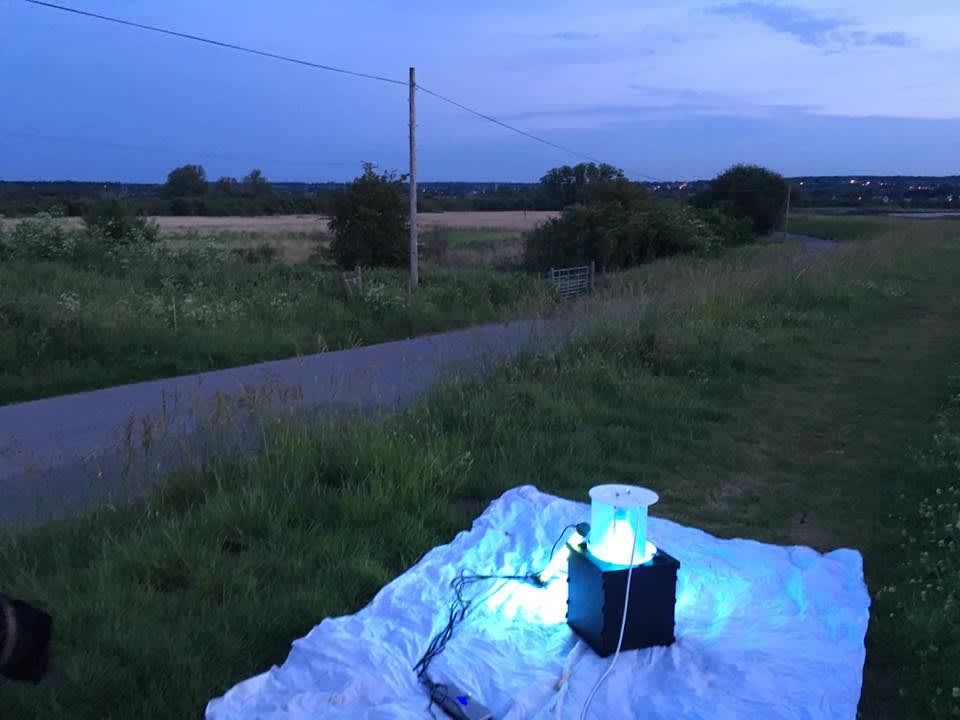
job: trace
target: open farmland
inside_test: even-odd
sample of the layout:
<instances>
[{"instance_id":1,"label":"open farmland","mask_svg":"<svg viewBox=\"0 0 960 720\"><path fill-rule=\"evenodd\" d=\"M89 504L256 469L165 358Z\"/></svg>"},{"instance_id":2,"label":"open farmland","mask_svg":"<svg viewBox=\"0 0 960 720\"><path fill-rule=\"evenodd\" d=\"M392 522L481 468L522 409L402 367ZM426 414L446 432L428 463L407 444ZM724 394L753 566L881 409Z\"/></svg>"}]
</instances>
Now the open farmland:
<instances>
[{"instance_id":1,"label":"open farmland","mask_svg":"<svg viewBox=\"0 0 960 720\"><path fill-rule=\"evenodd\" d=\"M163 234L207 233L248 233L268 235L327 233L327 218L321 215L276 215L278 216L228 217L184 216L158 216L151 219L157 222ZM423 213L418 214L419 225L425 229L444 228L489 229L522 232L532 229L544 221L559 214L553 211L467 211L463 212ZM72 229L83 229L82 218L63 218L62 222ZM2 219L4 227L11 227L22 220L19 219Z\"/></svg>"},{"instance_id":2,"label":"open farmland","mask_svg":"<svg viewBox=\"0 0 960 720\"><path fill-rule=\"evenodd\" d=\"M328 219L321 215L277 215L273 216L158 216L150 218L159 226L161 238L174 248L213 247L225 250L256 250L265 245L270 246L282 262L292 264L322 260L324 250L329 244ZM549 211L465 211L465 212L419 213L420 240L428 260L441 264L457 266L493 266L516 265L522 254L522 234L560 213ZM63 217L55 221L72 231L79 232L84 229L83 219L76 217ZM0 229L11 229L21 222L22 218L0 218ZM433 252L438 237L443 244L442 252Z\"/></svg>"},{"instance_id":3,"label":"open farmland","mask_svg":"<svg viewBox=\"0 0 960 720\"><path fill-rule=\"evenodd\" d=\"M327 232L327 217L320 215L282 215L284 216L231 217L173 216L160 216L153 218L164 233L211 232L255 233L267 235L280 235L290 233L302 233ZM418 224L422 229L445 228L504 230L523 232L532 229L544 221L559 214L552 211L463 211L465 212L418 213Z\"/></svg>"},{"instance_id":4,"label":"open farmland","mask_svg":"<svg viewBox=\"0 0 960 720\"><path fill-rule=\"evenodd\" d=\"M875 215L799 213L790 218L789 228L791 232L844 242L865 238L892 229L897 219L891 216Z\"/></svg>"},{"instance_id":5,"label":"open farmland","mask_svg":"<svg viewBox=\"0 0 960 720\"><path fill-rule=\"evenodd\" d=\"M0 264L0 405L124 383L175 376L374 343L473 324L534 315L552 310L556 302L545 282L517 268L522 252L522 230L544 220L550 213L476 213L427 214L422 238L424 263L421 292L407 294L405 269L365 270L363 293L347 294L339 271L323 258L327 235L301 230L326 225L318 216L259 218L167 218L165 242L150 247L128 247L83 261L13 259ZM213 220L218 232L172 232L174 227L210 227ZM36 226L41 237L58 220ZM913 220L895 220L894 227L907 227ZM600 282L617 285L617 273Z\"/></svg>"},{"instance_id":6,"label":"open farmland","mask_svg":"<svg viewBox=\"0 0 960 720\"><path fill-rule=\"evenodd\" d=\"M79 260L58 259L55 252L83 236L76 219L31 220L29 239L40 251L38 258L12 258L0 263L0 404L375 343L479 323L540 314L555 303L545 282L514 267L521 238L517 229L496 229L498 222L529 228L541 218L533 213L454 213L429 216L423 238L427 246L438 231L451 235L444 256L423 265L420 291L409 295L405 268L364 269L362 292L347 292L339 270L326 259L325 219L315 216L256 218L160 218L163 242L145 246L120 246L103 254ZM476 260L496 252L507 242L512 267L499 270L463 266L485 264ZM462 250L469 256L456 267L444 260ZM442 224L473 223L463 227Z\"/></svg>"}]
</instances>

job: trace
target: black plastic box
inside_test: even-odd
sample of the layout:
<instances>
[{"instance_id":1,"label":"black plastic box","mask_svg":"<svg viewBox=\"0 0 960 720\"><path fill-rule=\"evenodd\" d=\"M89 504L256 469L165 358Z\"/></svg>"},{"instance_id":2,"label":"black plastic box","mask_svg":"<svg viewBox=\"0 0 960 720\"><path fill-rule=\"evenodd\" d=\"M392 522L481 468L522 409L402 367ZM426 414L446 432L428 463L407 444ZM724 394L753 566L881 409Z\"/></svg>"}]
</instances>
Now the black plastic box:
<instances>
[{"instance_id":1,"label":"black plastic box","mask_svg":"<svg viewBox=\"0 0 960 720\"><path fill-rule=\"evenodd\" d=\"M568 581L569 585L567 621L570 627L602 657L610 656L616 650L622 619L628 569L598 560L587 552L585 544L571 548L568 567ZM680 563L664 551L658 550L651 560L633 569L622 651L668 645L674 643L676 589L677 575Z\"/></svg>"}]
</instances>

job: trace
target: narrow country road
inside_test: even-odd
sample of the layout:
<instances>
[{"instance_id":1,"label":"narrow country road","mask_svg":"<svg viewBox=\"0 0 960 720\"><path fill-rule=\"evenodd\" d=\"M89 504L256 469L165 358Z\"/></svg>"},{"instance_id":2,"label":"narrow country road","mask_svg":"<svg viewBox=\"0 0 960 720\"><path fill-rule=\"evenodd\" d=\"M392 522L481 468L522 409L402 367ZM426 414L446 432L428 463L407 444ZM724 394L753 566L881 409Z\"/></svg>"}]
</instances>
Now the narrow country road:
<instances>
[{"instance_id":1,"label":"narrow country road","mask_svg":"<svg viewBox=\"0 0 960 720\"><path fill-rule=\"evenodd\" d=\"M532 347L553 348L565 342L573 326L569 318L560 315L549 319L527 320L481 326L422 337L163 380L145 382L0 407L0 526L29 527L102 504L134 499L175 471L200 468L213 452L245 454L257 451L262 438L262 420L281 415L321 419L352 411L367 413L400 409L441 381L475 378ZM830 241L790 234L816 252L836 245Z\"/></svg>"},{"instance_id":2,"label":"narrow country road","mask_svg":"<svg viewBox=\"0 0 960 720\"><path fill-rule=\"evenodd\" d=\"M132 498L177 469L196 466L210 449L241 453L256 450L261 428L251 420L281 414L312 414L315 418L346 411L374 412L399 409L440 381L478 376L534 344L543 348L562 342L570 323L557 318L486 325L440 334L157 381L152 381L0 407L0 525L29 526L98 504Z\"/></svg>"}]
</instances>

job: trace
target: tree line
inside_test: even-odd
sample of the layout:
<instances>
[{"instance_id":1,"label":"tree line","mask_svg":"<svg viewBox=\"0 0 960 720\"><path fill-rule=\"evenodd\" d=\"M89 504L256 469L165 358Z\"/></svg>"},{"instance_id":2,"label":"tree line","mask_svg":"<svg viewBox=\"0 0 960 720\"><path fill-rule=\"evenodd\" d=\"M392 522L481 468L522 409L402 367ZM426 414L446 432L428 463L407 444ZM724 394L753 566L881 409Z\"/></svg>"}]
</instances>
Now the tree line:
<instances>
[{"instance_id":1,"label":"tree line","mask_svg":"<svg viewBox=\"0 0 960 720\"><path fill-rule=\"evenodd\" d=\"M621 169L605 164L584 163L551 169L541 178L540 190L562 212L525 236L525 258L528 269L595 263L601 270L630 267L665 255L716 252L726 247L748 243L771 232L783 222L789 185L782 176L763 167L739 164L720 174L689 201L654 196L640 183L628 180ZM378 173L367 163L362 174L336 195L331 208L332 258L343 267L405 264L409 259L408 224L404 177Z\"/></svg>"},{"instance_id":2,"label":"tree line","mask_svg":"<svg viewBox=\"0 0 960 720\"><path fill-rule=\"evenodd\" d=\"M223 175L214 182L209 182L204 169L201 165L188 164L176 168L169 173L166 182L160 189L160 195L170 213L180 215L268 215L292 213L323 213L327 208L328 198L326 194L304 194L278 193L260 169L254 169L241 179Z\"/></svg>"},{"instance_id":3,"label":"tree line","mask_svg":"<svg viewBox=\"0 0 960 720\"><path fill-rule=\"evenodd\" d=\"M776 228L783 221L788 185L781 175L759 166L737 165L720 174L690 199L663 197L649 191L644 184L629 180L621 169L608 164L582 163L549 169L535 188L543 207L561 209L561 214L525 236L525 260L530 270L593 262L601 269L624 268L666 255L696 252L706 253L752 241ZM342 267L403 265L409 260L406 176L378 172L372 164L366 163L360 176L338 191L327 191L323 196L280 194L258 168L240 179L224 176L210 183L202 166L190 164L171 169L156 198L107 196L84 201L79 213L101 236L122 242L129 237L154 241L157 229L143 220L158 201L174 214L270 215L285 212L323 212L331 217L331 257Z\"/></svg>"},{"instance_id":4,"label":"tree line","mask_svg":"<svg viewBox=\"0 0 960 720\"><path fill-rule=\"evenodd\" d=\"M259 169L254 169L241 179L225 176L210 183L203 166L189 164L172 169L163 184L139 184L72 182L0 182L0 214L13 217L46 212L73 217L81 217L105 202L121 201L140 215L264 215L326 212L333 190L329 185L318 190L278 191Z\"/></svg>"}]
</instances>

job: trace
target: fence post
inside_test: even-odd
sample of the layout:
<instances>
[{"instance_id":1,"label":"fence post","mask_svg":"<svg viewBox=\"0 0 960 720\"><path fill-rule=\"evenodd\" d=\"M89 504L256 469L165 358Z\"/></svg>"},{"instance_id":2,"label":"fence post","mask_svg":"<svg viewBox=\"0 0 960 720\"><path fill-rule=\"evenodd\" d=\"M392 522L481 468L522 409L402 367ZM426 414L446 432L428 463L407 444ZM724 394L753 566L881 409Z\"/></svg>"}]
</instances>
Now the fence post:
<instances>
[{"instance_id":1,"label":"fence post","mask_svg":"<svg viewBox=\"0 0 960 720\"><path fill-rule=\"evenodd\" d=\"M589 284L589 292L592 294L594 290L595 261L592 260L590 263Z\"/></svg>"}]
</instances>

